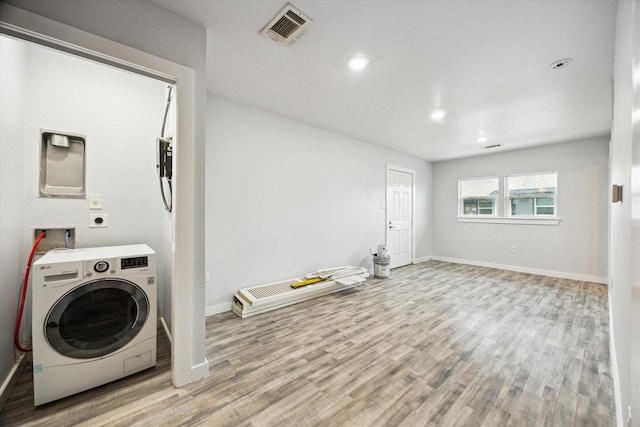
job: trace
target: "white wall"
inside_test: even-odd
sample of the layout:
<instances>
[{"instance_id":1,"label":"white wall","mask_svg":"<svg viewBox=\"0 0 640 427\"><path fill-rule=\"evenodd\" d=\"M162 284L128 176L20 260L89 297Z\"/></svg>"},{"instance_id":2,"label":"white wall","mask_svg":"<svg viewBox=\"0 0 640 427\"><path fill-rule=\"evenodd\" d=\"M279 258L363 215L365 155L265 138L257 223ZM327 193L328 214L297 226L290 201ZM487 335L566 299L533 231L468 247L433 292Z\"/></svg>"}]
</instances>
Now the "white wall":
<instances>
[{"instance_id":1,"label":"white wall","mask_svg":"<svg viewBox=\"0 0 640 427\"><path fill-rule=\"evenodd\" d=\"M640 261L640 211L640 69L638 65L640 61L640 1L635 0L633 8L633 50L631 62L633 89L632 126L632 161L630 194L632 230L632 244L631 257L632 279L631 318L629 323L631 327L631 382L632 386L631 397L632 414L636 424L640 421Z\"/></svg>"},{"instance_id":2,"label":"white wall","mask_svg":"<svg viewBox=\"0 0 640 427\"><path fill-rule=\"evenodd\" d=\"M208 313L229 310L233 295L238 289L275 280L282 280L318 269L348 264L360 265L369 254L369 248L384 242L385 212L381 205L385 199L385 164L389 163L416 170L415 237L415 257L420 258L430 255L430 220L428 214L431 186L431 167L429 162L400 154L278 116L218 98L209 97L206 159L207 267L211 278L206 290Z\"/></svg>"},{"instance_id":3,"label":"white wall","mask_svg":"<svg viewBox=\"0 0 640 427\"><path fill-rule=\"evenodd\" d=\"M13 340L13 335L20 292L23 264L23 248L22 244L24 219L23 167L24 169L23 150L19 149L23 136L24 95L25 81L25 50L22 45L0 36L0 94L0 167L0 240L0 350L0 388L16 362Z\"/></svg>"},{"instance_id":4,"label":"white wall","mask_svg":"<svg viewBox=\"0 0 640 427\"><path fill-rule=\"evenodd\" d=\"M638 396L638 380L637 371L640 366L637 354L633 363L631 342L633 338L632 313L640 310L640 303L632 300L632 273L633 263L637 264L637 258L632 257L631 182L632 160L632 118L633 100L632 69L634 62L632 47L634 28L634 5L638 7L638 2L620 1L618 5L614 73L614 116L611 146L611 184L623 185L623 203L609 204L611 217L610 246L610 279L611 283L609 287L613 372L618 404L618 426L626 425L628 411L634 395ZM633 410L636 424L640 419L640 403L635 403Z\"/></svg>"},{"instance_id":5,"label":"white wall","mask_svg":"<svg viewBox=\"0 0 640 427\"><path fill-rule=\"evenodd\" d=\"M510 267L520 270L606 282L607 272L607 234L608 138L602 138L556 144L535 148L505 152L470 158L435 163L433 176L434 196L434 223L433 256ZM561 220L557 226L541 225L469 223L457 222L457 191L458 179L489 176L498 176L502 179L506 174L535 172L558 171L558 214ZM509 252L512 244L517 245L517 253Z\"/></svg>"},{"instance_id":6,"label":"white wall","mask_svg":"<svg viewBox=\"0 0 640 427\"><path fill-rule=\"evenodd\" d=\"M62 227L75 227L75 247L90 247L147 243L163 258L169 257L165 252L166 244L163 240L164 229L171 229L170 215L165 211L161 199L156 168L156 139L160 134L166 98L166 84L162 82L34 45L28 45L26 104L24 135L21 139L25 152L24 180L25 184L25 248L33 242L33 228ZM102 194L103 210L90 210L87 199L41 198L38 193L40 128L85 135L86 139L86 194ZM108 228L89 228L89 216L93 213L108 214ZM160 292L170 285L170 276L159 270L158 283ZM159 314L167 318L171 308L160 303Z\"/></svg>"}]
</instances>

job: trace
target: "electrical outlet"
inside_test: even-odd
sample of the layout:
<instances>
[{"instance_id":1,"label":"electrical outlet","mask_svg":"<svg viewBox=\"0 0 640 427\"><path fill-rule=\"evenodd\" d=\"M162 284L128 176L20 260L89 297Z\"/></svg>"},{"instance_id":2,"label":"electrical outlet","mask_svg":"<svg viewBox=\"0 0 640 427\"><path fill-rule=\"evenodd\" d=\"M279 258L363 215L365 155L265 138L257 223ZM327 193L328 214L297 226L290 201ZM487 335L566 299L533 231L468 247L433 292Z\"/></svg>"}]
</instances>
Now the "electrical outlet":
<instances>
[{"instance_id":1,"label":"electrical outlet","mask_svg":"<svg viewBox=\"0 0 640 427\"><path fill-rule=\"evenodd\" d=\"M517 245L513 244L510 247L510 252L514 253L517 252Z\"/></svg>"},{"instance_id":2,"label":"electrical outlet","mask_svg":"<svg viewBox=\"0 0 640 427\"><path fill-rule=\"evenodd\" d=\"M106 214L90 214L90 222L89 227L92 228L104 228L108 227L108 215Z\"/></svg>"}]
</instances>

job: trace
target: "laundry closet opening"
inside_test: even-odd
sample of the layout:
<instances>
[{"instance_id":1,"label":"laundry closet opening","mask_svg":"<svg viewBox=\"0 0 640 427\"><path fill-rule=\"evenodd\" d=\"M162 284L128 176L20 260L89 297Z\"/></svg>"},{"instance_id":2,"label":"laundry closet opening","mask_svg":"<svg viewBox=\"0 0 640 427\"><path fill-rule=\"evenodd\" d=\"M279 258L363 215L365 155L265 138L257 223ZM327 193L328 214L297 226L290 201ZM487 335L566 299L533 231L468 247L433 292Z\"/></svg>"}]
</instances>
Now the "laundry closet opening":
<instances>
[{"instance_id":1,"label":"laundry closet opening","mask_svg":"<svg viewBox=\"0 0 640 427\"><path fill-rule=\"evenodd\" d=\"M171 175L172 169L172 152L176 125L175 102L167 102L175 96L176 86L167 79L136 71L133 67L125 69L50 47L2 34L0 40L3 63L0 76L3 98L0 113L2 137L3 179L11 176L11 195L5 198L11 205L2 209L2 222L21 225L22 239L18 242L2 242L3 250L20 251L23 266L33 241L35 229L61 228L74 230L75 248L146 244L156 252L158 315L168 332L171 327L171 297L173 228ZM70 143L81 140L84 152L84 193L66 197L62 194L41 194L43 164L53 167L66 159ZM28 301L22 335L30 331L30 307ZM50 141L51 159L43 148ZM63 167L58 177L60 182L65 182ZM66 181L76 182L76 177Z\"/></svg>"}]
</instances>

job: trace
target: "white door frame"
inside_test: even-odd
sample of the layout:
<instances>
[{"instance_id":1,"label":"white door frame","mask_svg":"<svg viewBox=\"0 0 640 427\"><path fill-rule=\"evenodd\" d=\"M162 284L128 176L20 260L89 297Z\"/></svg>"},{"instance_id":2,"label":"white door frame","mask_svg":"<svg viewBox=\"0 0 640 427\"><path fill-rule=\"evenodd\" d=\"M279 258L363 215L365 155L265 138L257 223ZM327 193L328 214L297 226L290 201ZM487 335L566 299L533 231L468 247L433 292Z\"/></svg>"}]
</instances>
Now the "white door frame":
<instances>
[{"instance_id":1,"label":"white door frame","mask_svg":"<svg viewBox=\"0 0 640 427\"><path fill-rule=\"evenodd\" d=\"M412 199L411 208L411 224L410 228L411 246L411 263L413 263L415 258L415 181L416 172L415 170L387 163L385 173L385 245L389 241L388 238L389 231L388 224L388 184L389 186L388 178L388 174L390 170L406 173L412 175L412 182L411 195Z\"/></svg>"}]
</instances>

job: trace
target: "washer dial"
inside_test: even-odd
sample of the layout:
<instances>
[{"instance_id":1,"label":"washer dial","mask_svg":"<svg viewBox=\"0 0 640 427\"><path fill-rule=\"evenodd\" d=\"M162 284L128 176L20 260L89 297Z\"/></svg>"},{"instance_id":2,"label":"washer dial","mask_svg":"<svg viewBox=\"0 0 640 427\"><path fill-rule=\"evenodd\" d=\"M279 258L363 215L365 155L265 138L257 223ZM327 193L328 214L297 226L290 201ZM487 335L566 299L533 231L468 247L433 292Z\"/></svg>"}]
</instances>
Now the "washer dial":
<instances>
[{"instance_id":1,"label":"washer dial","mask_svg":"<svg viewBox=\"0 0 640 427\"><path fill-rule=\"evenodd\" d=\"M98 261L94 266L94 270L99 273L102 273L108 270L109 269L109 265L108 262L104 261Z\"/></svg>"}]
</instances>

